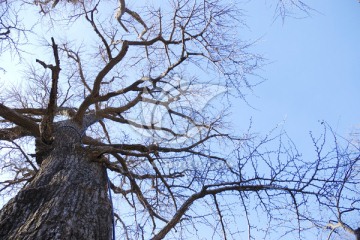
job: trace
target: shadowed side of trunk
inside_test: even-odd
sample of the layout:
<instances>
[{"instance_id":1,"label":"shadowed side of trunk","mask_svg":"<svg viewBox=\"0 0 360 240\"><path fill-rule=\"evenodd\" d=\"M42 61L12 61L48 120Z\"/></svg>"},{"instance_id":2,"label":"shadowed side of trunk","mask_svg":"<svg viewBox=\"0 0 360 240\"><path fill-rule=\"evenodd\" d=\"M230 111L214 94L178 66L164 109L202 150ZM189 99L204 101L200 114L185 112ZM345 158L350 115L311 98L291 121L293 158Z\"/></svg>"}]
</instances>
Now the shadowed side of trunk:
<instances>
[{"instance_id":1,"label":"shadowed side of trunk","mask_svg":"<svg viewBox=\"0 0 360 240\"><path fill-rule=\"evenodd\" d=\"M41 168L32 182L19 192L17 196L10 200L3 208L0 213L0 239L107 239L111 239L111 206L107 194L107 179L105 169L102 165L91 161L80 147L75 147L78 140L71 139L72 134L67 134L66 131L75 131L70 129L62 129L65 134L59 133L56 140L53 144L53 149L46 159L42 162Z\"/></svg>"}]
</instances>

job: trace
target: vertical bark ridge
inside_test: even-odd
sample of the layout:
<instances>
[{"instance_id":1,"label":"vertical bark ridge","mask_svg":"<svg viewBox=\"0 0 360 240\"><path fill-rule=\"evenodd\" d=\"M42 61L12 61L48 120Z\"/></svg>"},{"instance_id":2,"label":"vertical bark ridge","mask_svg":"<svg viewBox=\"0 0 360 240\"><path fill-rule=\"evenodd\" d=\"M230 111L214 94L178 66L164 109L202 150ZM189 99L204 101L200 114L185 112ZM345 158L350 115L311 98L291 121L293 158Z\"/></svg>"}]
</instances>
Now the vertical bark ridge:
<instances>
[{"instance_id":1,"label":"vertical bark ridge","mask_svg":"<svg viewBox=\"0 0 360 240\"><path fill-rule=\"evenodd\" d=\"M107 182L106 173L104 167L98 163L91 161L82 149L75 148L75 143L79 141L70 128L64 128L65 134L59 133L54 142L53 150L42 164L38 173L31 183L21 190L17 196L9 201L0 213L0 239L105 239L111 239L111 205L108 198L107 191Z\"/></svg>"}]
</instances>

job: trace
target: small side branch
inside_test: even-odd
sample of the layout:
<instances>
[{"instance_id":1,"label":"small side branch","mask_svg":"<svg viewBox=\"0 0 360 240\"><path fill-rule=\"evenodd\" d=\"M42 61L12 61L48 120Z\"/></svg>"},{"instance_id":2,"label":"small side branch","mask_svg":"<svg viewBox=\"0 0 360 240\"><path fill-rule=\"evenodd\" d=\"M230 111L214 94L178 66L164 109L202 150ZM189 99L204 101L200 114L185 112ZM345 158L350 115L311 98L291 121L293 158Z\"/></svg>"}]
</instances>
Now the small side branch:
<instances>
[{"instance_id":1,"label":"small side branch","mask_svg":"<svg viewBox=\"0 0 360 240\"><path fill-rule=\"evenodd\" d=\"M144 35L148 30L148 28L146 24L137 12L131 10L127 8L126 9L125 0L119 0L119 6L117 11L115 15L115 17L118 21L122 28L127 32L129 32L129 31L123 23L121 19L125 12L131 16L139 23L144 27L143 31L140 33L139 38L142 39Z\"/></svg>"},{"instance_id":2,"label":"small side branch","mask_svg":"<svg viewBox=\"0 0 360 240\"><path fill-rule=\"evenodd\" d=\"M220 219L219 219L221 224L222 230L224 236L224 240L227 240L227 236L226 234L225 227L222 214L217 200L216 195L215 193L213 196L215 205L216 207L216 209Z\"/></svg>"}]
</instances>

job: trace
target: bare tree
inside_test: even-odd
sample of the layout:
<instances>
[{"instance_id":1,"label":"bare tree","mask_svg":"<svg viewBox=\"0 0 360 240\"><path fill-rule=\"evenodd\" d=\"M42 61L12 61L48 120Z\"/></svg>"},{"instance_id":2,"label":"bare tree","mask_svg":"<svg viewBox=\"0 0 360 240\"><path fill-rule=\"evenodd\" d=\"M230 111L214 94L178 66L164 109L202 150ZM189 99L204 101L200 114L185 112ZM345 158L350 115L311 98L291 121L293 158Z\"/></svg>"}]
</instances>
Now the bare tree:
<instances>
[{"instance_id":1,"label":"bare tree","mask_svg":"<svg viewBox=\"0 0 360 240\"><path fill-rule=\"evenodd\" d=\"M28 29L25 28L18 14L20 10L19 11L18 7L16 3L2 0L0 3L0 58L4 52L8 53L10 55L15 55L20 56L21 49L19 47L26 43L26 34L31 31L31 27ZM4 70L2 66L0 64L0 70Z\"/></svg>"},{"instance_id":2,"label":"bare tree","mask_svg":"<svg viewBox=\"0 0 360 240\"><path fill-rule=\"evenodd\" d=\"M359 175L360 151L359 138L356 132L352 132L349 139L343 139L332 132L336 148L334 149L339 165L344 165L338 168L341 175L342 182L339 184L336 192L334 192L332 201L325 204L324 205L332 214L330 219L326 227L329 231L328 239L332 239L332 236L337 235L344 235L345 231L358 240L360 239L360 227L358 221L359 209L360 211L359 199L352 194L357 193L358 189Z\"/></svg>"},{"instance_id":3,"label":"bare tree","mask_svg":"<svg viewBox=\"0 0 360 240\"><path fill-rule=\"evenodd\" d=\"M35 1L42 13L51 18L54 28L62 28L57 16L74 24L84 20L81 31L89 34L78 42L51 38L48 48L53 61L45 61L46 56L40 56L26 74L26 86L13 88L3 94L0 106L1 167L6 173L0 187L2 195L22 188L0 211L0 239L109 239L116 234L121 239L160 239L169 238L184 239L205 232L212 238L235 239L244 235L250 238L296 235L301 240L309 229L319 229L334 226L323 218L311 214L313 208L339 209L336 222L342 224L341 215L350 212L346 206L358 192L355 181L359 173L353 170L360 157L353 155L354 149L338 150L326 145L325 136L314 140L316 159L304 160L285 133L274 131L263 137L253 134L251 128L245 133L234 134L226 122L227 109L221 104L208 104L210 98L222 93L229 94L232 87L239 96L254 85L246 77L258 67L262 57L249 53L249 45L240 38L241 13L237 6L218 0L204 1L174 0L151 5L140 3L129 5L127 1L76 1L75 8L69 9L68 16L56 15L55 10L68 1ZM357 201L353 199L351 212L358 212ZM107 191L114 195L111 201Z\"/></svg>"}]
</instances>

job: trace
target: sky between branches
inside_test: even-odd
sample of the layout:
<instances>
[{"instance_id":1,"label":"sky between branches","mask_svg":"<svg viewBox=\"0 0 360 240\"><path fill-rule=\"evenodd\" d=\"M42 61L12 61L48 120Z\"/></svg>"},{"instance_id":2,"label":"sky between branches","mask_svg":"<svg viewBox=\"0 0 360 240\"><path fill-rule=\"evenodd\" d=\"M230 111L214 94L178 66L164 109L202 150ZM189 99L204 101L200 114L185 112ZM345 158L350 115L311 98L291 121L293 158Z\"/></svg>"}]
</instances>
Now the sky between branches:
<instances>
[{"instance_id":1,"label":"sky between branches","mask_svg":"<svg viewBox=\"0 0 360 240\"><path fill-rule=\"evenodd\" d=\"M284 22L278 18L274 20L274 6L272 1L243 1L245 19L247 26L244 30L244 39L251 40L257 40L252 49L266 58L266 65L256 73L267 80L246 96L249 106L241 101L236 101L232 110L235 124L242 128L247 128L251 116L253 120L254 128L257 132L266 132L278 124L285 123L285 130L289 133L290 137L301 144L308 139L308 131L322 131L318 123L325 120L340 134L345 136L355 129L360 127L360 111L358 111L360 83L360 32L358 25L360 21L360 3L352 0L328 2L324 0L309 3L314 10L310 12L310 16L302 15L295 15L299 18L286 18ZM1 82L13 82L19 79L19 67L23 69L24 65L17 60L4 54L0 60L7 73L0 75ZM27 56L24 60L30 63L34 59L42 56Z\"/></svg>"},{"instance_id":2,"label":"sky between branches","mask_svg":"<svg viewBox=\"0 0 360 240\"><path fill-rule=\"evenodd\" d=\"M251 31L250 36L254 38L261 37L255 47L270 63L259 73L268 80L255 89L255 95L248 97L249 102L258 110L250 110L246 112L240 109L233 115L242 116L247 115L253 117L256 130L264 131L285 120L285 129L293 140L303 146L304 141L309 144L308 131L321 131L320 122L325 120L340 134L345 136L355 129L360 127L360 113L359 109L360 97L360 32L358 24L360 23L360 4L356 1L330 1L321 0L309 2L310 6L314 9L310 16L302 19L287 18L283 23L280 19L272 23L274 15L269 9L270 1L264 6L264 1L252 1L248 3L247 22Z\"/></svg>"},{"instance_id":3,"label":"sky between branches","mask_svg":"<svg viewBox=\"0 0 360 240\"><path fill-rule=\"evenodd\" d=\"M245 20L248 26L244 34L245 39L258 40L252 49L266 58L269 63L256 73L263 77L267 80L255 88L253 93L247 95L247 101L253 108L240 101L234 102L232 112L233 122L239 131L248 127L249 119L253 118L253 131L265 133L279 124L284 123L284 127L301 152L313 151L309 136L309 131L321 133L320 121L325 120L340 134L346 137L353 130L360 127L360 113L359 109L360 97L360 32L359 28L360 18L360 4L354 0L330 1L320 0L308 4L317 11L310 12L310 16L300 19L288 18L283 22L279 19L274 20L274 6L270 5L269 1L244 1L244 8ZM7 71L6 75L0 74L1 81L18 80L17 69L21 64L14 64L18 61L4 56L0 60L2 65ZM30 62L42 55L29 57L26 61Z\"/></svg>"}]
</instances>

